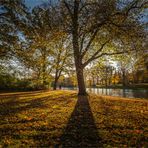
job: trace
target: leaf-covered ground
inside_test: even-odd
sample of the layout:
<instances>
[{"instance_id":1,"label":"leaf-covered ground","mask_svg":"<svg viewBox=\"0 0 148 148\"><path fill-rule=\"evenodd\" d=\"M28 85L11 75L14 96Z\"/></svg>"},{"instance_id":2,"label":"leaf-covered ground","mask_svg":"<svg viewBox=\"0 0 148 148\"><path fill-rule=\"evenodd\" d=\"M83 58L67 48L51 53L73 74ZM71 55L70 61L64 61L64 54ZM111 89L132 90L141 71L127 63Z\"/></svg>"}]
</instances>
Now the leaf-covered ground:
<instances>
[{"instance_id":1,"label":"leaf-covered ground","mask_svg":"<svg viewBox=\"0 0 148 148\"><path fill-rule=\"evenodd\" d=\"M10 93L6 93L0 94L0 147L46 147L52 146L63 147L132 147L148 147L148 101L146 100L118 98L116 97L103 97L95 95L91 95L87 97L77 97L76 92L72 91L61 91L45 91Z\"/></svg>"},{"instance_id":2,"label":"leaf-covered ground","mask_svg":"<svg viewBox=\"0 0 148 148\"><path fill-rule=\"evenodd\" d=\"M102 142L104 147L148 147L148 101L146 100L118 98L108 96L104 97L93 96L90 100L91 107L95 121L98 130L98 134L102 137Z\"/></svg>"}]
</instances>

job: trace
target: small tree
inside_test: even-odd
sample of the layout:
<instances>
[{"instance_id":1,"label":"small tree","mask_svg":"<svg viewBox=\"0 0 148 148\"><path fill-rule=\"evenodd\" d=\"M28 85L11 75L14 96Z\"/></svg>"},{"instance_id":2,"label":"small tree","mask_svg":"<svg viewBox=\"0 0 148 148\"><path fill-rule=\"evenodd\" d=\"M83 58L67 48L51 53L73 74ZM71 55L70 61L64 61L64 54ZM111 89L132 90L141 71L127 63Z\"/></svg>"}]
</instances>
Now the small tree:
<instances>
[{"instance_id":1,"label":"small tree","mask_svg":"<svg viewBox=\"0 0 148 148\"><path fill-rule=\"evenodd\" d=\"M53 89L56 90L58 81L62 73L62 72L66 71L67 67L69 67L71 65L70 60L71 57L70 44L67 38L67 35L64 39L62 35L62 39L60 39L57 41L59 42L53 43L52 50L52 54L50 55L52 66L52 72L54 75L54 80Z\"/></svg>"}]
</instances>

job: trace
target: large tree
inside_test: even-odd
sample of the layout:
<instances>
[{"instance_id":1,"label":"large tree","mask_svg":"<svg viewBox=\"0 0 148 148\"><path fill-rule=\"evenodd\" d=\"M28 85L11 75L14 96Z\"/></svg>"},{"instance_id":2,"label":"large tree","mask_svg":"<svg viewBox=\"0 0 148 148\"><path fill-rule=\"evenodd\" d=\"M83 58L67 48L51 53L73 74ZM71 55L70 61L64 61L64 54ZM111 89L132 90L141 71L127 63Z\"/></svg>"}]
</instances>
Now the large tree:
<instances>
[{"instance_id":1,"label":"large tree","mask_svg":"<svg viewBox=\"0 0 148 148\"><path fill-rule=\"evenodd\" d=\"M61 13L63 15L65 28L63 27L72 37L73 48L75 64L79 91L79 95L86 95L86 91L83 73L84 68L92 61L106 55L122 54L123 53L134 49L135 39L139 37L139 38L143 36L142 31L142 25L139 20L143 10L146 6L146 0L130 0L132 1L124 0L126 1L116 0L75 0L70 1L66 0L62 0Z\"/></svg>"},{"instance_id":2,"label":"large tree","mask_svg":"<svg viewBox=\"0 0 148 148\"><path fill-rule=\"evenodd\" d=\"M143 26L141 17L146 6L146 0L124 0L126 1L118 0L66 0L54 1L49 4L43 6L39 8L33 10L31 15L27 14L31 12L25 12L26 10L24 4L19 1L13 2L9 0L7 1L4 0L2 4L4 8L3 14L0 15L3 20L1 26L7 25L6 28L0 31L3 35L0 45L3 44L1 49L13 49L13 54L19 55L20 48L29 53L28 50L34 48L41 52L43 56L44 61L46 61L45 55L47 55L48 47L51 40L57 45L57 37L65 35L71 40L74 58L79 91L79 95L86 95L86 91L83 73L84 69L88 64L94 60L106 55L122 54L131 50L136 50L136 45L141 46L142 40L144 36ZM12 36L13 34L13 38L11 39L12 43L10 44L7 36ZM43 66L42 70L44 71L45 63L43 62L42 66ZM5 33L6 29L10 29L9 31ZM25 44L23 43L24 41L28 41ZM17 43L14 49L15 42Z\"/></svg>"},{"instance_id":3,"label":"large tree","mask_svg":"<svg viewBox=\"0 0 148 148\"><path fill-rule=\"evenodd\" d=\"M3 43L3 48L6 52L6 48L11 51L11 55L16 56L19 61L24 64L24 66L31 70L35 78L38 79L39 83L44 86L47 84L48 79L51 72L54 76L54 85L55 85L54 89L56 89L57 82L64 68L66 61L69 56L68 41L66 34L59 29L54 22L57 22L54 16L55 12L53 4L49 4L35 7L30 11L24 6L23 1L10 2L12 1L5 2L5 0L2 4L2 8L3 8L1 16L3 19L2 23L2 27L7 24L1 32L4 34L1 42ZM14 38L12 38L6 35L10 35ZM6 33L5 27L8 31ZM9 37L11 41L9 43ZM16 11L17 5L18 7ZM65 43L66 41L66 45L64 45ZM5 57L6 53L4 56Z\"/></svg>"}]
</instances>

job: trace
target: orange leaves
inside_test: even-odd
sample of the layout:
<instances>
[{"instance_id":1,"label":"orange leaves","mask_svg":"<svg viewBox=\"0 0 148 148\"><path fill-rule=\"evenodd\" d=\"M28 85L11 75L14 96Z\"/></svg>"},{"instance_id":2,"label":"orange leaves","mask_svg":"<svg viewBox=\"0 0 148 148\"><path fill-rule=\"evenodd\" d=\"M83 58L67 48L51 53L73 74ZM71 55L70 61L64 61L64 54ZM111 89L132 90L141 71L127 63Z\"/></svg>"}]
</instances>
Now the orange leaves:
<instances>
[{"instance_id":1,"label":"orange leaves","mask_svg":"<svg viewBox=\"0 0 148 148\"><path fill-rule=\"evenodd\" d=\"M107 146L113 147L116 146L122 147L136 147L137 145L143 147L147 145L146 139L148 139L148 135L146 133L147 129L148 113L147 115L148 107L148 102L145 100L128 99L115 97L105 97L91 96L90 99L90 104L95 120L96 124L98 128L98 131L105 142Z\"/></svg>"},{"instance_id":2,"label":"orange leaves","mask_svg":"<svg viewBox=\"0 0 148 148\"><path fill-rule=\"evenodd\" d=\"M17 103L14 104L13 107L9 105L6 106L6 111L9 110L10 114L1 114L3 112L0 112L0 146L5 147L5 146L20 147L22 146L27 147L37 147L35 146L44 147L50 147L50 145L54 145L58 143L63 130L72 112L74 107L77 100L78 99L74 96L74 92L66 91L44 91L42 92L34 92L33 95L28 93L29 92L23 93L16 93L20 96L17 99ZM4 108L0 108L0 110L4 112ZM14 95L16 95L16 94L12 94L11 93L10 98ZM4 102L2 103L5 103L5 99Z\"/></svg>"},{"instance_id":3,"label":"orange leaves","mask_svg":"<svg viewBox=\"0 0 148 148\"><path fill-rule=\"evenodd\" d=\"M8 136L8 135L4 137L3 140L3 145L7 146L13 143L13 140L12 142L11 136ZM1 144L0 147L1 148Z\"/></svg>"},{"instance_id":4,"label":"orange leaves","mask_svg":"<svg viewBox=\"0 0 148 148\"><path fill-rule=\"evenodd\" d=\"M133 132L138 134L142 134L144 132L141 130L134 130Z\"/></svg>"},{"instance_id":5,"label":"orange leaves","mask_svg":"<svg viewBox=\"0 0 148 148\"><path fill-rule=\"evenodd\" d=\"M28 121L32 120L32 117L26 117L25 119Z\"/></svg>"},{"instance_id":6,"label":"orange leaves","mask_svg":"<svg viewBox=\"0 0 148 148\"><path fill-rule=\"evenodd\" d=\"M76 104L77 98L74 92L68 91L51 91L49 92L42 92L33 96L25 95L17 99L18 103L14 104L13 109L12 106L7 106L7 109L9 109L10 113L9 115L4 115L0 113L0 136L2 137L0 140L0 144L2 147L7 146L22 147L20 146L29 147L36 147L36 145L42 147L48 147L52 145L58 144L61 135L68 122ZM91 95L89 99L89 104L91 108L91 112L93 113L94 122L97 127L99 136L102 138L102 143L104 147L137 147L135 146L144 147L147 143L148 136L147 133L147 129L148 113L147 115L148 107L148 102L144 100L121 99L114 97L100 97ZM79 121L84 116L80 114L75 120Z\"/></svg>"}]
</instances>

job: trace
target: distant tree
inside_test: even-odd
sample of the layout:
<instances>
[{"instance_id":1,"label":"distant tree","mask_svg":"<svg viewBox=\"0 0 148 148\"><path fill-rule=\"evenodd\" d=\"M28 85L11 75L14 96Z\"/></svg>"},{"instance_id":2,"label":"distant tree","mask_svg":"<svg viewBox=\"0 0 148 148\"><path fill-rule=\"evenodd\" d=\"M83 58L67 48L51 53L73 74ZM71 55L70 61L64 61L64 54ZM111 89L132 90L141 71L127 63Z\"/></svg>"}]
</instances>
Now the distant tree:
<instances>
[{"instance_id":1,"label":"distant tree","mask_svg":"<svg viewBox=\"0 0 148 148\"><path fill-rule=\"evenodd\" d=\"M133 83L148 82L148 53L146 48L145 52L138 52L133 58L133 64L132 71L133 79Z\"/></svg>"},{"instance_id":2,"label":"distant tree","mask_svg":"<svg viewBox=\"0 0 148 148\"><path fill-rule=\"evenodd\" d=\"M87 71L90 71L90 75L93 82L93 85L99 84L101 82L103 86L103 84L107 87L109 85L111 85L113 76L114 67L112 66L110 61L106 61L105 57L104 59L103 57L100 61L99 59L99 62L92 62L94 63L92 67L89 67L91 68Z\"/></svg>"},{"instance_id":3,"label":"distant tree","mask_svg":"<svg viewBox=\"0 0 148 148\"><path fill-rule=\"evenodd\" d=\"M142 52L141 50L134 52L129 53L125 53L121 55L115 56L112 59L113 61L114 59L117 65L117 70L121 79L120 82L122 82L123 86L129 85L131 83L137 83L141 81L141 82L147 79L146 74L147 76L147 54L146 50L147 50L144 46Z\"/></svg>"},{"instance_id":4,"label":"distant tree","mask_svg":"<svg viewBox=\"0 0 148 148\"><path fill-rule=\"evenodd\" d=\"M128 78L129 72L131 68L131 56L128 56L127 53L125 57L125 55L122 55L118 56L117 67L118 67L118 71L121 75L121 81L123 86L126 86L129 82L128 83Z\"/></svg>"},{"instance_id":5,"label":"distant tree","mask_svg":"<svg viewBox=\"0 0 148 148\"><path fill-rule=\"evenodd\" d=\"M55 42L52 47L52 53L50 57L51 58L52 66L52 73L54 73L54 78L53 89L56 90L58 81L62 73L62 72L66 72L66 69L72 64L68 62L72 62L70 61L71 55L70 44L67 38L63 38L63 37L62 35L62 40L61 38L58 42L57 41L55 45Z\"/></svg>"},{"instance_id":6,"label":"distant tree","mask_svg":"<svg viewBox=\"0 0 148 148\"><path fill-rule=\"evenodd\" d=\"M64 69L64 67L66 60L69 56L69 50L66 45L64 41L62 41L61 37L63 37L65 41L66 39L66 34L55 27L54 12L53 5L50 4L48 5L34 7L31 12L29 11L25 8L23 8L25 12L21 14L19 14L16 10L15 15L20 15L20 17L13 18L10 14L7 14L6 20L7 19L9 19L9 23L13 26L15 26L15 29L17 33L15 36L17 38L17 42L16 43L12 43L13 49L13 56L16 56L19 60L26 67L32 71L32 75L35 77L37 81L43 85L43 87L47 84L52 71L52 75L55 71L55 87L57 84L57 82L61 74ZM14 9L18 4L19 3L12 3L13 6L14 4L14 8L10 7L11 3L11 1L8 1L7 5L8 5L5 9L7 8L8 10L15 11ZM23 5L23 2L20 1L20 4ZM3 5L5 6L5 2ZM11 34L14 32L10 32ZM9 30L9 25L8 28Z\"/></svg>"}]
</instances>

